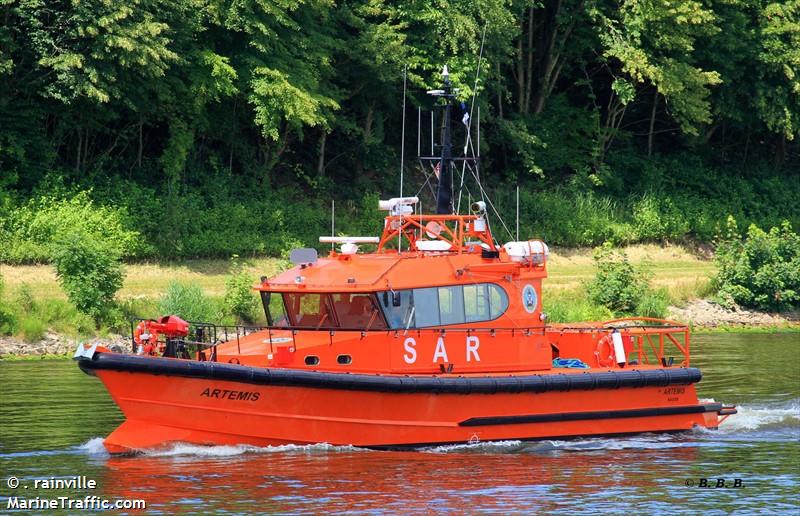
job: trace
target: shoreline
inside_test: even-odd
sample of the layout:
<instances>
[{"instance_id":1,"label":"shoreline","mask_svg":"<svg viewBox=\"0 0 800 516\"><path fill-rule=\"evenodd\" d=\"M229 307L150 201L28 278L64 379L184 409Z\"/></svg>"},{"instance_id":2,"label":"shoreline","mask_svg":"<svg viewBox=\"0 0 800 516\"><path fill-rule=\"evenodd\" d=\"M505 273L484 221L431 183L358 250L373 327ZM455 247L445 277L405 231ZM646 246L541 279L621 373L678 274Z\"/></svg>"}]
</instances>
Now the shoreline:
<instances>
[{"instance_id":1,"label":"shoreline","mask_svg":"<svg viewBox=\"0 0 800 516\"><path fill-rule=\"evenodd\" d=\"M800 310L781 313L775 313L746 310L728 310L703 298L689 303L684 307L669 306L667 319L686 323L693 334L742 333L800 333ZM110 345L117 345L125 349L130 345L130 336L112 335L102 337L74 338L48 331L42 340L30 343L13 337L0 337L0 361L70 359L79 343L98 342Z\"/></svg>"}]
</instances>

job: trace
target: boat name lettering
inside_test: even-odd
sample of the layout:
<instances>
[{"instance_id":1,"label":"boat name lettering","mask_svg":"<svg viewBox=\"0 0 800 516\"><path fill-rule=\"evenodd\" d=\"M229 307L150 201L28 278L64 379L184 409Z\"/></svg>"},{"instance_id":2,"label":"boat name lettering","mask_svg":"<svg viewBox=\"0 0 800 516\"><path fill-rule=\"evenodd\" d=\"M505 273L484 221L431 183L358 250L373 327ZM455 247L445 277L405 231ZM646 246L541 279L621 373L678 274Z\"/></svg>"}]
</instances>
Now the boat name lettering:
<instances>
[{"instance_id":1,"label":"boat name lettering","mask_svg":"<svg viewBox=\"0 0 800 516\"><path fill-rule=\"evenodd\" d=\"M663 389L662 393L666 395L673 394L684 394L685 392L685 387L668 387Z\"/></svg>"},{"instance_id":2,"label":"boat name lettering","mask_svg":"<svg viewBox=\"0 0 800 516\"><path fill-rule=\"evenodd\" d=\"M409 336L404 343L405 354L404 355L404 359L407 364L412 364L416 362L417 357L417 353L415 348L416 344L415 340Z\"/></svg>"},{"instance_id":3,"label":"boat name lettering","mask_svg":"<svg viewBox=\"0 0 800 516\"><path fill-rule=\"evenodd\" d=\"M246 401L258 401L261 393L253 391L243 391L223 389L216 389L206 388L201 394L201 396L212 398L233 400Z\"/></svg>"},{"instance_id":4,"label":"boat name lettering","mask_svg":"<svg viewBox=\"0 0 800 516\"><path fill-rule=\"evenodd\" d=\"M477 336L471 335L466 337L466 358L466 362L480 362L481 360L479 353L480 340ZM406 364L412 365L417 361L418 355L416 348L416 340L412 337L407 337L403 343L404 353L403 358ZM432 358L433 363L441 362L445 363L449 362L447 351L444 338L440 336L437 340L434 352Z\"/></svg>"}]
</instances>

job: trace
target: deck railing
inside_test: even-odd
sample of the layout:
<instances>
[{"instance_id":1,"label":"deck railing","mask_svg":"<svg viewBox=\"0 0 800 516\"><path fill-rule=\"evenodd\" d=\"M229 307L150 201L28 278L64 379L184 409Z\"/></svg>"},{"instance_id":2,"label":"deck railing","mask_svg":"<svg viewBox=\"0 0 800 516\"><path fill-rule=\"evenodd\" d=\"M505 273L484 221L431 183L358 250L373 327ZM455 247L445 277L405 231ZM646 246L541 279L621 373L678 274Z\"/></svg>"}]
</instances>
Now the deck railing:
<instances>
[{"instance_id":1,"label":"deck railing","mask_svg":"<svg viewBox=\"0 0 800 516\"><path fill-rule=\"evenodd\" d=\"M660 364L665 367L671 365L675 356L683 357L678 365L685 367L690 366L690 332L688 326L677 321L644 317L632 317L609 320L601 323L593 323L571 326L567 325L551 326L549 331L594 332L601 332L609 334L615 330L632 339L633 345L632 352L636 354L638 363L647 365Z\"/></svg>"},{"instance_id":2,"label":"deck railing","mask_svg":"<svg viewBox=\"0 0 800 516\"><path fill-rule=\"evenodd\" d=\"M270 351L274 352L279 344L287 344L285 332L289 332L292 344L296 344L303 334L327 334L331 345L337 332L360 333L362 338L368 335L383 334L398 337L432 335L445 337L449 335L476 335L526 337L556 332L597 333L609 335L615 330L632 341L632 351L639 364L670 366L675 356L683 357L678 365L687 368L690 364L690 335L688 326L674 321L651 318L622 318L603 322L572 325L555 325L527 327L479 328L424 328L364 330L342 329L279 328L256 325L222 325L199 322L189 322L189 335L175 341L185 346L192 356L198 356L210 347L212 352L201 359L216 360L216 346L224 342L236 342L238 351L241 338L259 331L267 332L264 341L270 345ZM133 339L133 330L138 319L131 322L132 336L132 351L136 353L136 345Z\"/></svg>"}]
</instances>

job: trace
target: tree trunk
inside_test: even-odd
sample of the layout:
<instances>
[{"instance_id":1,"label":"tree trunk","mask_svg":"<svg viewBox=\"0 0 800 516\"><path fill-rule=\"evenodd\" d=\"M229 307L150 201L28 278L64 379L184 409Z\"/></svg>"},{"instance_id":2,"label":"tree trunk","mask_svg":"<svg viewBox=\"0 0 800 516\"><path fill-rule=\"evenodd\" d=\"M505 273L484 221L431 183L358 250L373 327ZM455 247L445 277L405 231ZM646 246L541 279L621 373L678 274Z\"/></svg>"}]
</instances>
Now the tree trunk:
<instances>
[{"instance_id":1,"label":"tree trunk","mask_svg":"<svg viewBox=\"0 0 800 516\"><path fill-rule=\"evenodd\" d=\"M324 173L325 165L325 151L326 147L327 131L323 127L319 145L319 151L317 167L317 175L321 177Z\"/></svg>"},{"instance_id":2,"label":"tree trunk","mask_svg":"<svg viewBox=\"0 0 800 516\"><path fill-rule=\"evenodd\" d=\"M655 91L649 126L648 143L648 157L652 156L653 143L654 137L654 127L657 109L658 101L658 90L656 87Z\"/></svg>"},{"instance_id":3,"label":"tree trunk","mask_svg":"<svg viewBox=\"0 0 800 516\"><path fill-rule=\"evenodd\" d=\"M363 138L363 142L366 146L371 138L372 129L374 118L374 103L371 103L368 108L368 109L364 124Z\"/></svg>"},{"instance_id":4,"label":"tree trunk","mask_svg":"<svg viewBox=\"0 0 800 516\"><path fill-rule=\"evenodd\" d=\"M82 158L82 165L81 169L85 171L88 157L89 145L89 130L87 127L85 131L84 144L84 148Z\"/></svg>"},{"instance_id":5,"label":"tree trunk","mask_svg":"<svg viewBox=\"0 0 800 516\"><path fill-rule=\"evenodd\" d=\"M533 65L533 38L534 26L533 22L534 14L534 9L531 5L529 9L528 18L528 37L527 44L528 42L527 61L527 74L525 92L524 113L528 114L530 107L531 93L532 87Z\"/></svg>"},{"instance_id":6,"label":"tree trunk","mask_svg":"<svg viewBox=\"0 0 800 516\"><path fill-rule=\"evenodd\" d=\"M521 29L520 36L518 40L517 51L517 72L516 76L517 84L517 101L518 111L523 112L524 104L524 89L525 77L523 49L524 25L524 20L521 24Z\"/></svg>"},{"instance_id":7,"label":"tree trunk","mask_svg":"<svg viewBox=\"0 0 800 516\"><path fill-rule=\"evenodd\" d=\"M779 136L779 140L776 146L775 159L775 168L780 169L784 163L786 159L787 153L787 140L786 135L782 134Z\"/></svg>"},{"instance_id":8,"label":"tree trunk","mask_svg":"<svg viewBox=\"0 0 800 516\"><path fill-rule=\"evenodd\" d=\"M75 167L76 171L80 171L81 163L81 154L83 146L82 133L81 129L77 128L78 140L76 148L76 158Z\"/></svg>"},{"instance_id":9,"label":"tree trunk","mask_svg":"<svg viewBox=\"0 0 800 516\"><path fill-rule=\"evenodd\" d=\"M368 106L368 110L365 119L364 124L362 141L366 152L366 147L369 143L372 136L372 131L374 116L374 103L372 103ZM359 177L364 173L364 165L363 152L359 153L355 163L356 169L356 173Z\"/></svg>"},{"instance_id":10,"label":"tree trunk","mask_svg":"<svg viewBox=\"0 0 800 516\"><path fill-rule=\"evenodd\" d=\"M140 113L138 128L138 138L137 161L137 166L140 170L142 166L143 146L143 118Z\"/></svg>"},{"instance_id":11,"label":"tree trunk","mask_svg":"<svg viewBox=\"0 0 800 516\"><path fill-rule=\"evenodd\" d=\"M497 99L498 113L498 117L500 120L504 120L503 107L503 90L505 89L498 85ZM499 61L496 65L497 75L498 77L502 77L501 72Z\"/></svg>"}]
</instances>

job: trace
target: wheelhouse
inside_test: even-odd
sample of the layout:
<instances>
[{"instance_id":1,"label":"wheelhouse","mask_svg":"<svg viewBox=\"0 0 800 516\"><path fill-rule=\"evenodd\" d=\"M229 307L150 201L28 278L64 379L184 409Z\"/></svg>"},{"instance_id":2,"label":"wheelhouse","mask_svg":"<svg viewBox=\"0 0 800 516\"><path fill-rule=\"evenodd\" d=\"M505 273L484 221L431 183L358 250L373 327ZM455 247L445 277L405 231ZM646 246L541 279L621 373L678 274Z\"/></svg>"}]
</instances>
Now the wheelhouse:
<instances>
[{"instance_id":1,"label":"wheelhouse","mask_svg":"<svg viewBox=\"0 0 800 516\"><path fill-rule=\"evenodd\" d=\"M262 291L261 296L268 324L272 328L315 330L354 330L358 331L429 328L492 321L503 315L510 305L506 290L494 283L476 283L474 284L454 285L364 293L274 292Z\"/></svg>"}]
</instances>

